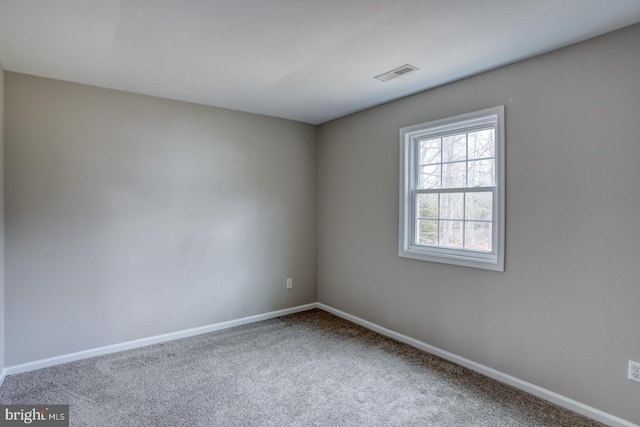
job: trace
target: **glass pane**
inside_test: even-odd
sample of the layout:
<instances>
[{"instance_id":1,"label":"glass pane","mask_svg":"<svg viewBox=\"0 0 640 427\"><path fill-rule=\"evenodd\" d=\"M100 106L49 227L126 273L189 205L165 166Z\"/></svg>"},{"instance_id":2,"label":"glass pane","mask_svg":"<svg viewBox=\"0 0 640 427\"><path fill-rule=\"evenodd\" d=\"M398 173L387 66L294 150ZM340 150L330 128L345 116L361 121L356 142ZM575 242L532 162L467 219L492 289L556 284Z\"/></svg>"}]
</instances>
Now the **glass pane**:
<instances>
[{"instance_id":1,"label":"glass pane","mask_svg":"<svg viewBox=\"0 0 640 427\"><path fill-rule=\"evenodd\" d=\"M457 248L461 248L463 240L463 221L440 221L440 235L439 233L440 241L440 246L443 246Z\"/></svg>"},{"instance_id":2,"label":"glass pane","mask_svg":"<svg viewBox=\"0 0 640 427\"><path fill-rule=\"evenodd\" d=\"M423 218L427 218L438 219L438 194L417 194L417 217Z\"/></svg>"},{"instance_id":3,"label":"glass pane","mask_svg":"<svg viewBox=\"0 0 640 427\"><path fill-rule=\"evenodd\" d=\"M465 187L465 170L466 166L465 162L455 162L457 163L442 164L442 188L461 188Z\"/></svg>"},{"instance_id":4,"label":"glass pane","mask_svg":"<svg viewBox=\"0 0 640 427\"><path fill-rule=\"evenodd\" d=\"M485 130L473 132L468 134L468 159L488 158L495 157L495 129L487 129Z\"/></svg>"},{"instance_id":5,"label":"glass pane","mask_svg":"<svg viewBox=\"0 0 640 427\"><path fill-rule=\"evenodd\" d=\"M442 139L442 162L448 162L466 160L466 134L460 134L444 137Z\"/></svg>"},{"instance_id":6,"label":"glass pane","mask_svg":"<svg viewBox=\"0 0 640 427\"><path fill-rule=\"evenodd\" d=\"M420 169L419 185L419 189L423 189L440 188L440 175L441 165L432 165L430 166L421 166Z\"/></svg>"},{"instance_id":7,"label":"glass pane","mask_svg":"<svg viewBox=\"0 0 640 427\"><path fill-rule=\"evenodd\" d=\"M495 186L495 159L486 159L488 160L469 161L468 164L469 171L468 172L468 187L488 187Z\"/></svg>"},{"instance_id":8,"label":"glass pane","mask_svg":"<svg viewBox=\"0 0 640 427\"><path fill-rule=\"evenodd\" d=\"M426 245L438 245L438 221L432 220L418 220L418 239L417 244Z\"/></svg>"},{"instance_id":9,"label":"glass pane","mask_svg":"<svg viewBox=\"0 0 640 427\"><path fill-rule=\"evenodd\" d=\"M422 140L419 143L419 153L420 165L432 164L441 162L440 153L440 139L436 138L438 139Z\"/></svg>"},{"instance_id":10,"label":"glass pane","mask_svg":"<svg viewBox=\"0 0 640 427\"><path fill-rule=\"evenodd\" d=\"M474 222L468 221L466 224L465 248L484 251L492 251L492 224L485 222Z\"/></svg>"},{"instance_id":11,"label":"glass pane","mask_svg":"<svg viewBox=\"0 0 640 427\"><path fill-rule=\"evenodd\" d=\"M464 219L464 193L442 193L440 196L440 219Z\"/></svg>"},{"instance_id":12,"label":"glass pane","mask_svg":"<svg viewBox=\"0 0 640 427\"><path fill-rule=\"evenodd\" d=\"M477 193L466 193L465 214L465 219L470 220L492 220L493 194L492 192L481 192Z\"/></svg>"}]
</instances>

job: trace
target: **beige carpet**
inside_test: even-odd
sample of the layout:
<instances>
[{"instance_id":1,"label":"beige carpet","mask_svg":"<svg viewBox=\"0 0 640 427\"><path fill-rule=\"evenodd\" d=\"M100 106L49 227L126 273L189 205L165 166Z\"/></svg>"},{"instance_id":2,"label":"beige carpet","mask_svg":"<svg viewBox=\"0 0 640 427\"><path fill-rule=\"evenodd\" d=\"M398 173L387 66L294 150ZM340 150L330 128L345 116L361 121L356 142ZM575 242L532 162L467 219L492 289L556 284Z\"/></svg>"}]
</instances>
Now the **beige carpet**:
<instances>
[{"instance_id":1,"label":"beige carpet","mask_svg":"<svg viewBox=\"0 0 640 427\"><path fill-rule=\"evenodd\" d=\"M594 427L600 424L461 367L389 339L320 310L313 310L288 316L189 338L89 359L8 377L0 389L0 404L70 404L71 426L391 426L549 426Z\"/></svg>"}]
</instances>

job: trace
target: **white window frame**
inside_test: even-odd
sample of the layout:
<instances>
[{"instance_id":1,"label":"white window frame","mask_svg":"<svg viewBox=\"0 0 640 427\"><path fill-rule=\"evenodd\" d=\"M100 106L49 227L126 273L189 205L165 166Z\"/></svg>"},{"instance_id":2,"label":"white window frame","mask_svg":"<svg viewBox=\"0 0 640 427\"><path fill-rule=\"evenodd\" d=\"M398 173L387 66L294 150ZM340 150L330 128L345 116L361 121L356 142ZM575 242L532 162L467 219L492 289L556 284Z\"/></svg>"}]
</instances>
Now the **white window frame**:
<instances>
[{"instance_id":1,"label":"white window frame","mask_svg":"<svg viewBox=\"0 0 640 427\"><path fill-rule=\"evenodd\" d=\"M400 136L400 205L399 228L399 256L414 259L504 272L505 226L505 151L504 106L497 106L487 109L401 128L399 132ZM422 190L418 189L417 144L426 137L435 137L471 131L477 128L486 128L489 123L495 130L495 187L483 187L482 191L493 190L492 225L492 252L416 244L416 215L415 200ZM464 192L479 191L473 187L464 187ZM452 189L451 192L459 193L463 189Z\"/></svg>"}]
</instances>

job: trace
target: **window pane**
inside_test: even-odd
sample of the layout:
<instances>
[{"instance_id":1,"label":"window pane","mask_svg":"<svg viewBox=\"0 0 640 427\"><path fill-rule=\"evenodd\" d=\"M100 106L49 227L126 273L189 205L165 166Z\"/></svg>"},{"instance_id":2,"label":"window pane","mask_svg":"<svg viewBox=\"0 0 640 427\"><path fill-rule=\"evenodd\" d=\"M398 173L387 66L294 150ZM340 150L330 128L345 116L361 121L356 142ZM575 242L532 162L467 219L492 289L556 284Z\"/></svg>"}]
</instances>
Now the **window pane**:
<instances>
[{"instance_id":1,"label":"window pane","mask_svg":"<svg viewBox=\"0 0 640 427\"><path fill-rule=\"evenodd\" d=\"M440 218L443 219L460 219L460 220L464 218L464 193L444 193L440 195Z\"/></svg>"},{"instance_id":2,"label":"window pane","mask_svg":"<svg viewBox=\"0 0 640 427\"><path fill-rule=\"evenodd\" d=\"M420 165L432 164L441 162L440 151L440 138L436 138L438 139L422 140L419 143L419 159Z\"/></svg>"},{"instance_id":3,"label":"window pane","mask_svg":"<svg viewBox=\"0 0 640 427\"><path fill-rule=\"evenodd\" d=\"M463 221L440 221L440 246L443 246L457 248L461 248L463 240Z\"/></svg>"},{"instance_id":4,"label":"window pane","mask_svg":"<svg viewBox=\"0 0 640 427\"><path fill-rule=\"evenodd\" d=\"M422 189L440 188L440 175L441 165L434 165L430 166L420 166L420 177L419 188Z\"/></svg>"},{"instance_id":5,"label":"window pane","mask_svg":"<svg viewBox=\"0 0 640 427\"><path fill-rule=\"evenodd\" d=\"M447 136L442 138L442 162L448 162L466 160L466 134L461 134L457 135Z\"/></svg>"},{"instance_id":6,"label":"window pane","mask_svg":"<svg viewBox=\"0 0 640 427\"><path fill-rule=\"evenodd\" d=\"M417 244L426 245L438 245L438 221L432 220L418 220L418 239Z\"/></svg>"},{"instance_id":7,"label":"window pane","mask_svg":"<svg viewBox=\"0 0 640 427\"><path fill-rule=\"evenodd\" d=\"M470 220L492 220L493 196L493 192L481 192L477 193L466 193L465 214L465 219Z\"/></svg>"},{"instance_id":8,"label":"window pane","mask_svg":"<svg viewBox=\"0 0 640 427\"><path fill-rule=\"evenodd\" d=\"M495 159L486 159L488 160L469 161L468 164L469 171L468 172L468 187L490 187L495 186Z\"/></svg>"},{"instance_id":9,"label":"window pane","mask_svg":"<svg viewBox=\"0 0 640 427\"><path fill-rule=\"evenodd\" d=\"M417 217L437 219L438 217L438 194L417 194Z\"/></svg>"},{"instance_id":10,"label":"window pane","mask_svg":"<svg viewBox=\"0 0 640 427\"><path fill-rule=\"evenodd\" d=\"M485 130L473 132L468 134L468 158L471 159L486 158L495 157L495 129L487 129Z\"/></svg>"},{"instance_id":11,"label":"window pane","mask_svg":"<svg viewBox=\"0 0 640 427\"><path fill-rule=\"evenodd\" d=\"M466 166L465 162L455 162L457 163L442 164L442 188L460 188L465 187L465 170Z\"/></svg>"},{"instance_id":12,"label":"window pane","mask_svg":"<svg viewBox=\"0 0 640 427\"><path fill-rule=\"evenodd\" d=\"M466 224L465 248L470 249L486 251L492 251L492 232L491 223L483 222L474 222L468 221Z\"/></svg>"}]
</instances>

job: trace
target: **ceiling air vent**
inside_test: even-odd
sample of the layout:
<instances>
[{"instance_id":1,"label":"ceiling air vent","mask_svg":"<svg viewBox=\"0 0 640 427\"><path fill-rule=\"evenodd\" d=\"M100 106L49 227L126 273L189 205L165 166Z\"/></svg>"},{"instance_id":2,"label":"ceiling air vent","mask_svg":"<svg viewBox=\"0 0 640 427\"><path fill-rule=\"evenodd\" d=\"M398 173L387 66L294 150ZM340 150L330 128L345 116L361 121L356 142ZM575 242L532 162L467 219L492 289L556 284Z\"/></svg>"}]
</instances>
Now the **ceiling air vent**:
<instances>
[{"instance_id":1,"label":"ceiling air vent","mask_svg":"<svg viewBox=\"0 0 640 427\"><path fill-rule=\"evenodd\" d=\"M374 78L384 82L417 70L418 68L408 64L402 66L374 77Z\"/></svg>"}]
</instances>

